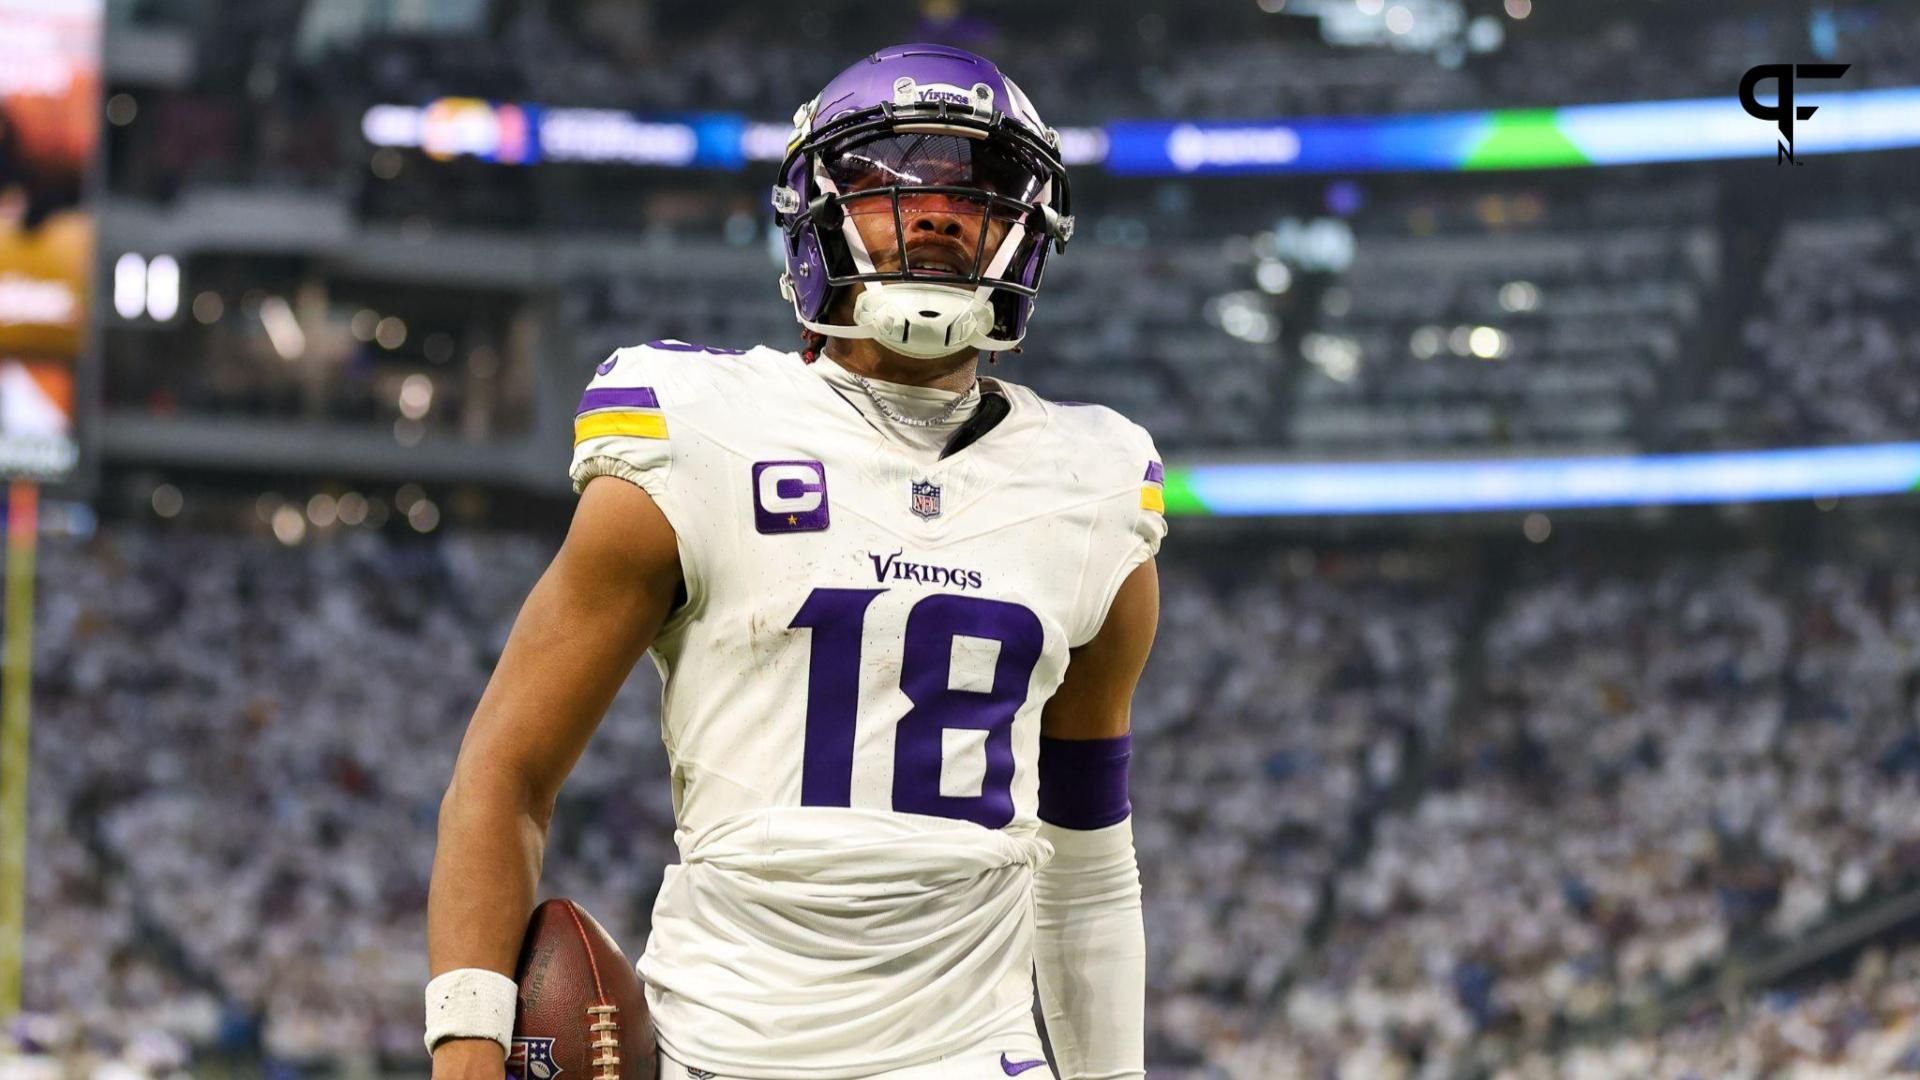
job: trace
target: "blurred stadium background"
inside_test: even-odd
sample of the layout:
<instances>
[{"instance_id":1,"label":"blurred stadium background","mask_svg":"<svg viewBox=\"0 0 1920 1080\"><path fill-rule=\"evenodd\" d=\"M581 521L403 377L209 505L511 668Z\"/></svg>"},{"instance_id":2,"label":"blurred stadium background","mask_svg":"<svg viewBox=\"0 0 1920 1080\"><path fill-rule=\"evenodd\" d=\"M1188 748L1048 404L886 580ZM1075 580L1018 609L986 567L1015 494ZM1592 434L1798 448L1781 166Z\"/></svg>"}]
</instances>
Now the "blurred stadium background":
<instances>
[{"instance_id":1,"label":"blurred stadium background","mask_svg":"<svg viewBox=\"0 0 1920 1080\"><path fill-rule=\"evenodd\" d=\"M0 981L0 1075L37 1076L421 1076L422 910L438 799L461 731L517 606L564 529L570 408L592 366L615 346L667 336L728 347L798 341L775 287L765 194L791 111L858 54L894 40L941 40L987 52L1024 85L1075 159L1079 235L1047 284L1028 349L994 369L1052 396L1112 404L1153 430L1170 466L1163 633L1137 707L1136 800L1151 952L1149 1053L1154 1077L1866 1077L1920 1072L1920 404L1920 10L1903 1L1281 0L697 4L613 0L0 0L0 467L24 477L9 497L8 678L0 777L0 962L24 945L20 982ZM637 949L672 840L651 670L637 674L565 793L544 878ZM1756 64L1850 63L1840 82L1799 86L1798 166L1777 162L1775 129L1736 104L1740 76ZM31 604L31 741L22 695Z\"/></svg>"}]
</instances>

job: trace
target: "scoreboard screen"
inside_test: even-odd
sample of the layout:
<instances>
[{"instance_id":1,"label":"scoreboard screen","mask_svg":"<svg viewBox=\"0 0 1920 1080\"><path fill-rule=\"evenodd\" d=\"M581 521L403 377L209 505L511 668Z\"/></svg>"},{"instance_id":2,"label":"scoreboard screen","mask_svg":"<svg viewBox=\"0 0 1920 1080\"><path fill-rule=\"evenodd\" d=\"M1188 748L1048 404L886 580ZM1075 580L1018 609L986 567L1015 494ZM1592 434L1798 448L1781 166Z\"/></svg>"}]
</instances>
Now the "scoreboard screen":
<instances>
[{"instance_id":1,"label":"scoreboard screen","mask_svg":"<svg viewBox=\"0 0 1920 1080\"><path fill-rule=\"evenodd\" d=\"M95 225L83 199L99 142L102 0L0 0L0 475L57 483L72 475L79 456L76 426L76 369L89 340Z\"/></svg>"}]
</instances>

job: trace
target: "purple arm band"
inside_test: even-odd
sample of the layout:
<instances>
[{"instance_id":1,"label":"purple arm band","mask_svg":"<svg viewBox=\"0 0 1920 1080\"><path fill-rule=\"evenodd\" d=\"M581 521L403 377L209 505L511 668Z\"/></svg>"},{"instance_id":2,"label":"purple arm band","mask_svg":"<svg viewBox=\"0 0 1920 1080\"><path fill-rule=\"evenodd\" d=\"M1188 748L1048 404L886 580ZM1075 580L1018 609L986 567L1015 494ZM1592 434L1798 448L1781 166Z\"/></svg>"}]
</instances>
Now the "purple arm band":
<instances>
[{"instance_id":1,"label":"purple arm band","mask_svg":"<svg viewBox=\"0 0 1920 1080\"><path fill-rule=\"evenodd\" d=\"M1132 739L1129 734L1107 739L1073 740L1041 737L1039 761L1039 815L1042 820L1059 827L1078 830L1094 830L1117 824L1131 815L1127 781Z\"/></svg>"}]
</instances>

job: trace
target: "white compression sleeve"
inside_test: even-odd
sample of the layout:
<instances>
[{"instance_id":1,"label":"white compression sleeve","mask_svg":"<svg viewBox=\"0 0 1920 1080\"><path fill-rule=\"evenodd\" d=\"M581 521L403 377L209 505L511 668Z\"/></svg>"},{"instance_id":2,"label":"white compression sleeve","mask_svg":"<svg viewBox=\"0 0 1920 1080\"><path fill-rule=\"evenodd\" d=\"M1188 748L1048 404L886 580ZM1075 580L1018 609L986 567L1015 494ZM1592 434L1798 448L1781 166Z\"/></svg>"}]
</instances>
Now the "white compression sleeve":
<instances>
[{"instance_id":1,"label":"white compression sleeve","mask_svg":"<svg viewBox=\"0 0 1920 1080\"><path fill-rule=\"evenodd\" d=\"M1036 940L1035 953L1041 1004L1062 1080L1144 1080L1145 947L1140 885L1130 817L1106 828L1082 832L1042 822L1039 834L1055 847L1055 856L1035 877Z\"/></svg>"}]
</instances>

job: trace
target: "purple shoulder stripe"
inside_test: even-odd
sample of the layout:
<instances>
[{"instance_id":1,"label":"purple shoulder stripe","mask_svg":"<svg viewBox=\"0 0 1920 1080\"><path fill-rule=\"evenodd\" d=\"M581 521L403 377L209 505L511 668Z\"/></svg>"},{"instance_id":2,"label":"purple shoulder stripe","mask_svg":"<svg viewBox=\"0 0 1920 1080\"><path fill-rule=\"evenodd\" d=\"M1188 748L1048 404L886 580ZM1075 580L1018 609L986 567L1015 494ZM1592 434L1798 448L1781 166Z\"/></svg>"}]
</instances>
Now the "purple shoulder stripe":
<instances>
[{"instance_id":1,"label":"purple shoulder stripe","mask_svg":"<svg viewBox=\"0 0 1920 1080\"><path fill-rule=\"evenodd\" d=\"M659 402L653 389L649 387L632 387L628 388L590 388L581 397L577 412L581 413L608 408L659 408Z\"/></svg>"},{"instance_id":2,"label":"purple shoulder stripe","mask_svg":"<svg viewBox=\"0 0 1920 1080\"><path fill-rule=\"evenodd\" d=\"M1144 482L1164 484L1164 469L1162 463L1158 461L1149 461L1145 473Z\"/></svg>"}]
</instances>

